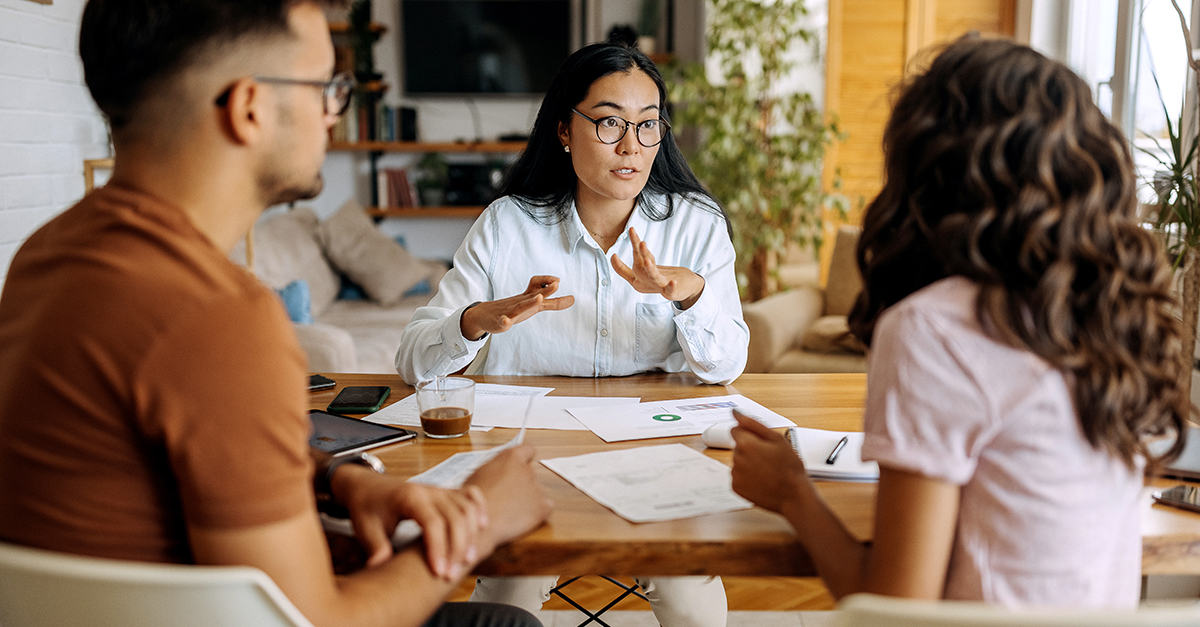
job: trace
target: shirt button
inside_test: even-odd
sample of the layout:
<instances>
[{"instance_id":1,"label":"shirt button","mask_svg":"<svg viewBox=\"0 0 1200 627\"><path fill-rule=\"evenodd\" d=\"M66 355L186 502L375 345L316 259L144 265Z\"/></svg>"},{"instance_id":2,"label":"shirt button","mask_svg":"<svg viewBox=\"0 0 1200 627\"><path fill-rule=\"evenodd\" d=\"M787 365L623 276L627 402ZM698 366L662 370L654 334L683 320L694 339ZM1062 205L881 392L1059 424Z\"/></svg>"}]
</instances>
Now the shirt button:
<instances>
[{"instance_id":1,"label":"shirt button","mask_svg":"<svg viewBox=\"0 0 1200 627\"><path fill-rule=\"evenodd\" d=\"M608 335L608 330L606 329L601 329L600 334L605 337Z\"/></svg>"},{"instance_id":2,"label":"shirt button","mask_svg":"<svg viewBox=\"0 0 1200 627\"><path fill-rule=\"evenodd\" d=\"M461 350L461 346L457 344L455 344L454 347L455 350Z\"/></svg>"},{"instance_id":3,"label":"shirt button","mask_svg":"<svg viewBox=\"0 0 1200 627\"><path fill-rule=\"evenodd\" d=\"M603 286L607 286L609 285L609 281L606 277L605 279L602 279L601 284Z\"/></svg>"}]
</instances>

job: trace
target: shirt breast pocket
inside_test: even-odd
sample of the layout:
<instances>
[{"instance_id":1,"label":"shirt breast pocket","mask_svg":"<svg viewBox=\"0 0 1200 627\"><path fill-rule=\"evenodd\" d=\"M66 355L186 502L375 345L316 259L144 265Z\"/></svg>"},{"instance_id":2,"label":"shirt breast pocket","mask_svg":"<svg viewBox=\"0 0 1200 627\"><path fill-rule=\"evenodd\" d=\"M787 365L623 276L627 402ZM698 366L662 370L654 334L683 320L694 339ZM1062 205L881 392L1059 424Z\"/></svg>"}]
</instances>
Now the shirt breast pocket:
<instances>
[{"instance_id":1,"label":"shirt breast pocket","mask_svg":"<svg viewBox=\"0 0 1200 627\"><path fill-rule=\"evenodd\" d=\"M665 302L660 304L648 303L638 303L636 307L636 338L635 357L638 362L657 363L664 361L673 353L682 350L677 340L673 309L671 303Z\"/></svg>"}]
</instances>

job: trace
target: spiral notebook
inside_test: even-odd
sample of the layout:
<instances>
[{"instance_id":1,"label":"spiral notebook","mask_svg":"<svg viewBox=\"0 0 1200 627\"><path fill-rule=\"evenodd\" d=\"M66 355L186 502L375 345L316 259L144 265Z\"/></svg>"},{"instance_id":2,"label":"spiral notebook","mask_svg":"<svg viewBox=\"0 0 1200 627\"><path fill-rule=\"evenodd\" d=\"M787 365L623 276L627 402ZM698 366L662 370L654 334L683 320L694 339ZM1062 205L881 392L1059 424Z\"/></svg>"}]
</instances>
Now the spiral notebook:
<instances>
[{"instance_id":1,"label":"spiral notebook","mask_svg":"<svg viewBox=\"0 0 1200 627\"><path fill-rule=\"evenodd\" d=\"M804 462L808 475L815 480L858 482L874 482L879 480L879 467L875 461L863 461L861 457L864 433L860 432L849 432L833 431L800 427L787 428L785 435L798 455ZM835 448L839 449L831 464L829 460ZM839 444L844 438L847 442L839 448Z\"/></svg>"}]
</instances>

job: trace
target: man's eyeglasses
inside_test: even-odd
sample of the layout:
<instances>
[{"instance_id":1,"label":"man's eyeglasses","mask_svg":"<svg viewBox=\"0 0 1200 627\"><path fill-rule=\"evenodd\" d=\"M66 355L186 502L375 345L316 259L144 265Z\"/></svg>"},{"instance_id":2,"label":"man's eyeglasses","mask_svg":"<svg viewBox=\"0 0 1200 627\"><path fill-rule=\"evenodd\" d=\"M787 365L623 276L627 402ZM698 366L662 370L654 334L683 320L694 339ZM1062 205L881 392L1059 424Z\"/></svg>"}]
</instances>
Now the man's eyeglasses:
<instances>
[{"instance_id":1,"label":"man's eyeglasses","mask_svg":"<svg viewBox=\"0 0 1200 627\"><path fill-rule=\"evenodd\" d=\"M318 81L254 75L251 80L263 83L298 85L316 87L322 90L325 115L341 116L349 106L354 87L354 78L348 73L342 72L335 75L328 81ZM223 107L227 104L232 86L217 97L216 104Z\"/></svg>"},{"instance_id":2,"label":"man's eyeglasses","mask_svg":"<svg viewBox=\"0 0 1200 627\"><path fill-rule=\"evenodd\" d=\"M663 140L670 129L669 123L660 118L634 123L617 116L609 116L593 119L573 108L572 111L595 125L598 139L605 144L615 144L623 138L630 126L634 127L636 137L639 143L647 148L656 146Z\"/></svg>"}]
</instances>

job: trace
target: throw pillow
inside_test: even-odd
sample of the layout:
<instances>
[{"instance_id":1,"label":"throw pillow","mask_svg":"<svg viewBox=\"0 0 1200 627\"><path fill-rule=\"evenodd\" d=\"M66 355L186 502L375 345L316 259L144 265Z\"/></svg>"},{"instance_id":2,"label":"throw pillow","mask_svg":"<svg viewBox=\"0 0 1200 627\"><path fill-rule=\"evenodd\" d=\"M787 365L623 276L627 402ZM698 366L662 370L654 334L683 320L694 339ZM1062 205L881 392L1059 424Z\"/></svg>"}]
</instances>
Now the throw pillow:
<instances>
[{"instance_id":1,"label":"throw pillow","mask_svg":"<svg viewBox=\"0 0 1200 627\"><path fill-rule=\"evenodd\" d=\"M822 353L843 352L849 352L865 354L866 346L850 332L847 316L826 316L817 319L806 331L799 341L800 348L809 351Z\"/></svg>"},{"instance_id":2,"label":"throw pillow","mask_svg":"<svg viewBox=\"0 0 1200 627\"><path fill-rule=\"evenodd\" d=\"M311 302L309 286L305 280L294 280L281 289L276 291L283 302L289 317L294 323L303 324L313 324L314 320L311 311Z\"/></svg>"},{"instance_id":3,"label":"throw pillow","mask_svg":"<svg viewBox=\"0 0 1200 627\"><path fill-rule=\"evenodd\" d=\"M379 231L360 205L352 200L344 204L337 212L318 227L318 237L330 262L352 281L361 286L368 296L384 305L391 305L401 300L407 291L429 276L429 269L422 261L413 257L400 245Z\"/></svg>"}]
</instances>

